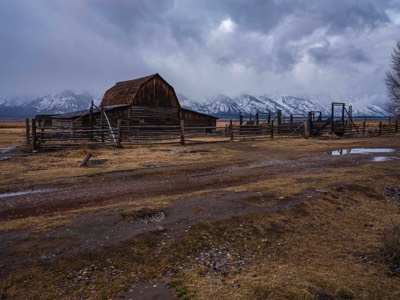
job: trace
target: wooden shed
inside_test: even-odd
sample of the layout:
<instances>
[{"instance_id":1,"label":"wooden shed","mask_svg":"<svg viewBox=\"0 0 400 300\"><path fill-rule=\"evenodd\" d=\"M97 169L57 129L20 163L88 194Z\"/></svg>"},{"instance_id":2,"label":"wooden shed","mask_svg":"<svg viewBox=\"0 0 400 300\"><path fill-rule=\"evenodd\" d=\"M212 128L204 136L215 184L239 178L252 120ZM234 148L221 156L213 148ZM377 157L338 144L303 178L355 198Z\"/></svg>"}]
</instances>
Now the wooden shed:
<instances>
[{"instance_id":1,"label":"wooden shed","mask_svg":"<svg viewBox=\"0 0 400 300\"><path fill-rule=\"evenodd\" d=\"M109 118L113 120L117 119L121 119L130 124L178 125L183 118L186 126L215 126L217 118L215 117L188 110L182 108L177 97L173 87L169 84L158 74L154 74L149 76L127 81L118 82L112 87L106 91L101 103L99 107L106 107L118 105L125 105L125 106L107 113Z\"/></svg>"},{"instance_id":2,"label":"wooden shed","mask_svg":"<svg viewBox=\"0 0 400 300\"><path fill-rule=\"evenodd\" d=\"M209 127L216 126L216 120L219 118L205 114L190 110L189 109L181 108L181 112L180 114L181 118L185 121L185 126L195 126L193 127L200 126L205 126Z\"/></svg>"}]
</instances>

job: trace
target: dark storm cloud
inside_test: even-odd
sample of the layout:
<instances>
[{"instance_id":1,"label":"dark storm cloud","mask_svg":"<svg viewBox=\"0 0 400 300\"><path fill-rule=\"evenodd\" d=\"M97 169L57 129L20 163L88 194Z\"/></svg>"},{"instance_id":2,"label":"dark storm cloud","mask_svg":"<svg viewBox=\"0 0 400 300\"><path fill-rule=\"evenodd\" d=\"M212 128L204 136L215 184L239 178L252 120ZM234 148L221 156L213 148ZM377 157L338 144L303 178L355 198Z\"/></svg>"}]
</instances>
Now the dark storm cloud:
<instances>
[{"instance_id":1,"label":"dark storm cloud","mask_svg":"<svg viewBox=\"0 0 400 300\"><path fill-rule=\"evenodd\" d=\"M264 33L268 33L280 24L283 18L291 15L295 15L307 22L313 19L315 27L298 28L299 32L302 31L303 35L311 33L316 27L323 26L327 27L333 32L342 32L350 28L372 28L389 21L382 7L386 7L385 3L391 2L389 1L367 1L351 0L347 1L325 0L283 0L279 1L251 0L209 1L189 1L195 9L205 10L220 17L229 16L239 25L248 30L256 30ZM298 34L297 39L303 36Z\"/></svg>"},{"instance_id":2,"label":"dark storm cloud","mask_svg":"<svg viewBox=\"0 0 400 300\"><path fill-rule=\"evenodd\" d=\"M97 18L98 16L123 33L123 42L130 43L141 41L141 38L151 37L157 34L157 29L166 26L166 20L164 16L165 12L171 9L173 5L173 0L167 0L163 1L157 0L117 1L89 1L86 8L90 13L89 17ZM92 26L98 26L98 23L93 23ZM95 30L97 28L91 28Z\"/></svg>"},{"instance_id":3,"label":"dark storm cloud","mask_svg":"<svg viewBox=\"0 0 400 300\"><path fill-rule=\"evenodd\" d=\"M400 21L400 9L396 1L320 0L245 0L214 1L210 0L76 0L62 1L40 0L2 0L0 4L0 93L30 90L56 90L66 88L105 88L117 81L159 72L180 91L187 93L231 93L244 91L253 92L266 83L283 90L302 90L298 92L313 92L316 86L329 92L332 78L338 81L335 86L346 92L349 78L363 82L373 82L384 75L384 65L398 36ZM380 92L384 89L381 85L369 85L365 87L365 93Z\"/></svg>"},{"instance_id":4,"label":"dark storm cloud","mask_svg":"<svg viewBox=\"0 0 400 300\"><path fill-rule=\"evenodd\" d=\"M386 1L357 1L352 0L348 1L344 1L340 2L336 1L319 1L318 4L311 8L311 15L317 18L321 25L327 25L331 33L341 33L349 29L360 30L371 28L375 28L389 21L388 17L382 8L382 4Z\"/></svg>"},{"instance_id":5,"label":"dark storm cloud","mask_svg":"<svg viewBox=\"0 0 400 300\"><path fill-rule=\"evenodd\" d=\"M350 60L356 63L367 63L370 61L367 55L365 54L363 49L360 49L353 46L350 46L344 49L337 47L333 47L330 45L325 45L325 46L309 48L309 52L310 56L314 59L316 63L321 64L327 64L336 62L341 60L343 61Z\"/></svg>"},{"instance_id":6,"label":"dark storm cloud","mask_svg":"<svg viewBox=\"0 0 400 300\"><path fill-rule=\"evenodd\" d=\"M255 31L264 34L275 34L276 39L272 52L258 53L254 58L253 64L260 59L265 61L269 58L271 71L290 70L302 57L300 53L303 49L304 45L297 46L292 43L308 37L317 30L325 27L327 34L340 34L349 30L358 31L370 30L388 22L389 20L386 14L381 8L382 2L352 1L274 1L253 0L247 1L236 0L226 2L216 1L205 7L211 11L223 12L231 17L234 22L240 26L242 31ZM236 54L222 59L225 63L249 53L248 51L240 51L242 47L240 45L236 47L239 51L232 51ZM361 51L358 55L353 50L351 58L359 61L359 57L367 57ZM280 28L283 23L284 27Z\"/></svg>"}]
</instances>

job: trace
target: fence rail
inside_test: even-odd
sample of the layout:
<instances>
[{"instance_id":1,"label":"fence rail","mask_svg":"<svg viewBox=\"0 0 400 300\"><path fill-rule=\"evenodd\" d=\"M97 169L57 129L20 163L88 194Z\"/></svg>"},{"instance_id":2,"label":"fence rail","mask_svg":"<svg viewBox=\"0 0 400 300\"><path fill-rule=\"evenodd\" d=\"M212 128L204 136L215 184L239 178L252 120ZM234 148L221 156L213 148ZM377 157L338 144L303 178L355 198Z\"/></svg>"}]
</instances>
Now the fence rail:
<instances>
[{"instance_id":1,"label":"fence rail","mask_svg":"<svg viewBox=\"0 0 400 300\"><path fill-rule=\"evenodd\" d=\"M398 132L398 122L388 122L372 120L358 120L341 124L331 123L330 119L323 121L319 119L314 122L310 119L297 119L293 118L288 122L279 123L275 119L268 122L247 122L242 119L239 123L231 120L223 125L206 127L202 126L185 126L184 121L179 125L139 125L125 126L120 120L117 126L108 128L92 127L84 127L74 128L70 126L65 127L49 128L44 127L38 128L35 119L26 120L26 143L32 145L33 150L39 147L55 147L73 145L78 145L84 143L110 145L120 147L124 144L151 143L179 143L183 145L187 142L209 142L214 139L225 141L234 140L265 138L272 138L276 136L284 136L293 137L334 132L333 127L343 129L344 135L363 136L392 135Z\"/></svg>"}]
</instances>

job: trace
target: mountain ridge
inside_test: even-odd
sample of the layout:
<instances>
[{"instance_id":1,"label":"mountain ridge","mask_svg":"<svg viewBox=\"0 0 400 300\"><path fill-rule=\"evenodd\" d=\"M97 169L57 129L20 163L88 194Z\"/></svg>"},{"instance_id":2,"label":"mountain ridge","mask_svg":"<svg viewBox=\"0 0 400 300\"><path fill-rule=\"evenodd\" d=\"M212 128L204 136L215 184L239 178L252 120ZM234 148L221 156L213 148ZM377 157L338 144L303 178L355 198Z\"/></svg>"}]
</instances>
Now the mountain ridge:
<instances>
[{"instance_id":1,"label":"mountain ridge","mask_svg":"<svg viewBox=\"0 0 400 300\"><path fill-rule=\"evenodd\" d=\"M298 114L305 115L311 111L321 111L323 115L327 116L331 114L331 104L327 105L323 105L313 100L303 97L299 97L284 95L275 95L269 96L265 95L259 96L247 95L231 98L224 95L219 95L206 99L196 101L192 100L187 101L187 97L178 94L182 106L190 109L204 113L221 117L231 117L236 116L240 113L245 114L265 113L269 111L274 112L281 110L283 114ZM379 105L369 104L361 108L358 106L353 106L353 116L366 116L387 117L391 114ZM350 105L354 100L353 96L347 101L341 101Z\"/></svg>"},{"instance_id":2,"label":"mountain ridge","mask_svg":"<svg viewBox=\"0 0 400 300\"><path fill-rule=\"evenodd\" d=\"M265 113L269 111L274 112L280 109L284 115L293 114L306 114L310 111L321 111L323 115L330 115L330 105L323 105L316 101L317 96L300 96L281 95L277 94L273 95L262 95L258 96L249 94L244 94L237 97L231 97L221 94L202 99L195 100L179 93L177 95L182 106L191 110L219 117L231 117L236 116L240 113L245 114L255 114L256 112ZM49 94L42 96L6 96L0 97L0 116L33 116L39 114L59 114L82 110L89 108L92 101L98 106L104 93L97 91L87 91L76 93L70 90L65 90L60 92ZM353 105L353 116L365 116L388 117L390 114L385 108L379 105L369 104L360 108L359 105ZM349 105L360 100L353 97L348 97L342 101Z\"/></svg>"}]
</instances>

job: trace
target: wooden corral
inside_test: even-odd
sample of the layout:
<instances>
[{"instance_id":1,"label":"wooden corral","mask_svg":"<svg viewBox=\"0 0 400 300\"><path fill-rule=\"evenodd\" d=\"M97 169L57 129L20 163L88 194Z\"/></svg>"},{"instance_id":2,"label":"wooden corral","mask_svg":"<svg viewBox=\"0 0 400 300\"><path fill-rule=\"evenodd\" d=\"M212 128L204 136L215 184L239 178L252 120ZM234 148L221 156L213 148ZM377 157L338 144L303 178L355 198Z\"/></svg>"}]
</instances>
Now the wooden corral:
<instances>
[{"instance_id":1,"label":"wooden corral","mask_svg":"<svg viewBox=\"0 0 400 300\"><path fill-rule=\"evenodd\" d=\"M54 131L63 132L73 132L81 130L85 128L90 129L98 129L108 127L109 117L107 116L113 116L118 119L122 118L123 109L127 107L126 105L112 105L100 108L94 107L92 104L92 107L86 110L79 111L58 115L52 116L51 126ZM37 121L41 121L37 115Z\"/></svg>"},{"instance_id":2,"label":"wooden corral","mask_svg":"<svg viewBox=\"0 0 400 300\"><path fill-rule=\"evenodd\" d=\"M37 126L39 127L37 128L51 128L52 126L52 115L38 115L37 114L36 119L38 122Z\"/></svg>"},{"instance_id":3,"label":"wooden corral","mask_svg":"<svg viewBox=\"0 0 400 300\"><path fill-rule=\"evenodd\" d=\"M90 121L90 110L89 109L85 110L79 111L58 115L52 117L52 128L57 131L61 131L72 132L76 130L80 129L84 127L89 127ZM98 109L97 111L92 112L92 119L99 114ZM40 122L40 118L36 115L36 119Z\"/></svg>"},{"instance_id":4,"label":"wooden corral","mask_svg":"<svg viewBox=\"0 0 400 300\"><path fill-rule=\"evenodd\" d=\"M89 109L55 116L37 116L37 120L32 120L32 128L27 120L27 143L32 142L32 147L58 141L78 142L83 141L111 143L119 147L124 143L134 143L146 141L159 141L174 140L184 144L188 141L197 141L201 138L226 138L232 139L258 138L280 136L288 136L351 135L363 136L393 134L398 133L398 122L386 124L382 121L374 128L365 120L361 124L353 119L351 105L347 110L344 103L332 103L332 112L330 117L323 118L322 112L311 111L307 114L292 114L288 117L284 115L281 110L274 112L257 112L247 117L240 113L237 121L230 119L228 124L218 127L216 117L182 108L173 87L169 84L157 73L149 76L127 81L118 82L106 92L99 107L92 104ZM338 107L341 113L336 113ZM40 128L40 132L35 131Z\"/></svg>"}]
</instances>

